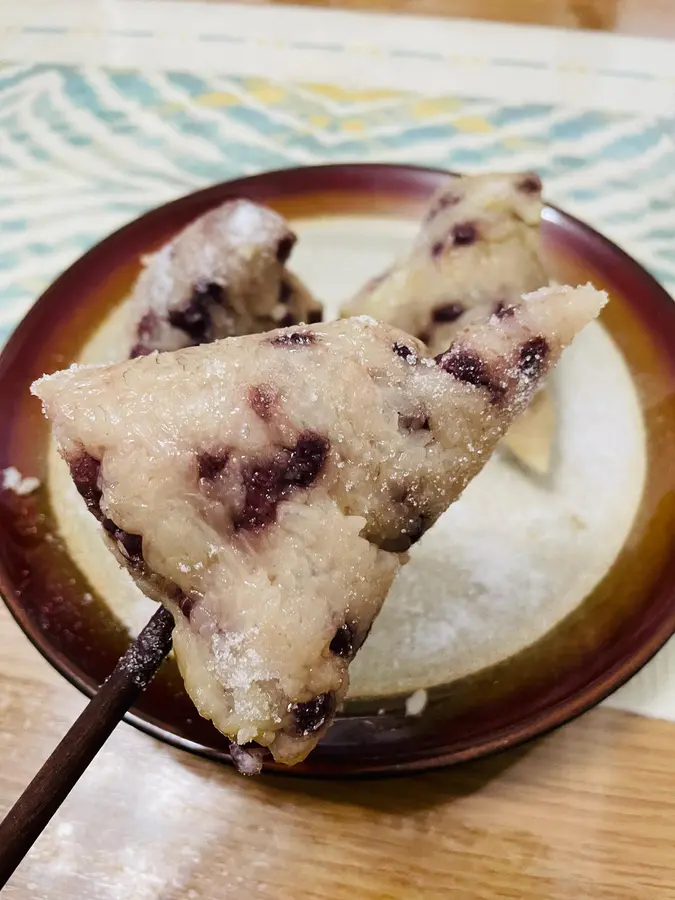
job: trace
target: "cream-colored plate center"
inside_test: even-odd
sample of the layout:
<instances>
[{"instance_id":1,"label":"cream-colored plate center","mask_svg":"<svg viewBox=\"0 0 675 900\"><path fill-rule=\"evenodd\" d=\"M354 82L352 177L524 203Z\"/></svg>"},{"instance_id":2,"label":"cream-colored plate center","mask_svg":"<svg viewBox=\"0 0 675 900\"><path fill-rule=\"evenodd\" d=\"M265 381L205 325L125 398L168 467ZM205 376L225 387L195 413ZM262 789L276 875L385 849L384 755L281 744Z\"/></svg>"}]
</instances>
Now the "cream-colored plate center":
<instances>
[{"instance_id":1,"label":"cream-colored plate center","mask_svg":"<svg viewBox=\"0 0 675 900\"><path fill-rule=\"evenodd\" d=\"M464 676L506 658L535 642L581 603L614 562L631 528L643 490L646 466L645 435L637 394L623 358L603 328L594 322L565 354L552 380L559 420L552 477L539 481L499 453L412 552L409 564L402 570L363 650L353 665L351 696L378 696L426 687ZM328 318L334 316L341 301L391 262L413 236L415 225L401 220L357 217L295 221L293 225L300 238L291 265L326 305ZM50 491L59 524L75 561L93 586L134 634L142 627L154 608L117 564L100 539L98 527L74 489L65 466L53 450L50 459ZM124 312L120 310L106 322L84 351L83 362L118 359Z\"/></svg>"}]
</instances>

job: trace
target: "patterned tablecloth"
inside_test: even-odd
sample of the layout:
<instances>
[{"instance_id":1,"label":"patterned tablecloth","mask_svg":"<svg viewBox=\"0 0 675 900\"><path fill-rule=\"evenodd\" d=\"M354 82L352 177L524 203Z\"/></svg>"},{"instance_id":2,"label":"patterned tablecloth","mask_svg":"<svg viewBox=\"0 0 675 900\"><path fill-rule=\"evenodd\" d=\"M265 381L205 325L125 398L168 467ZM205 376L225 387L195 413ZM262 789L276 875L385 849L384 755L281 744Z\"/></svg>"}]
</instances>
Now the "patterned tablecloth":
<instances>
[{"instance_id":1,"label":"patterned tablecloth","mask_svg":"<svg viewBox=\"0 0 675 900\"><path fill-rule=\"evenodd\" d=\"M547 196L602 231L642 262L672 292L675 286L675 44L665 41L492 24L220 4L149 2L58 2L24 0L0 6L0 339L4 339L46 285L89 246L142 211L210 183L271 168L337 161L399 161L471 171L536 168L545 179ZM675 643L671 642L645 670L607 702L613 706L675 720Z\"/></svg>"}]
</instances>

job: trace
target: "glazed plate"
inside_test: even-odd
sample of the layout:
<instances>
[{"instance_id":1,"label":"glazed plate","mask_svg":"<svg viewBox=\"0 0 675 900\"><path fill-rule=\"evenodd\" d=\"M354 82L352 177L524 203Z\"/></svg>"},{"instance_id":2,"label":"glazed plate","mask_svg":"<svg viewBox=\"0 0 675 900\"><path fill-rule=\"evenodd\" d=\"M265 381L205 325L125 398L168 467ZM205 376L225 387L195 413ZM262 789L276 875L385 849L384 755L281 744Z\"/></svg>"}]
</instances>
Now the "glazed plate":
<instances>
[{"instance_id":1,"label":"glazed plate","mask_svg":"<svg viewBox=\"0 0 675 900\"><path fill-rule=\"evenodd\" d=\"M591 281L612 296L601 321L588 327L566 354L550 384L557 416L551 469L546 476L535 475L502 449L416 548L395 584L367 644L355 662L349 701L325 740L293 774L337 776L422 769L470 759L523 742L565 722L601 700L637 671L675 631L675 360L675 305L663 289L633 260L593 230L554 207L544 209L543 241L552 278L574 284ZM157 249L194 218L231 197L243 196L270 205L289 219L299 238L290 263L335 317L340 304L408 245L429 195L449 176L446 172L402 166L339 165L272 172L212 187L147 213L88 252L47 290L12 336L0 360L0 465L40 479L38 491L22 497L6 489L0 493L0 588L17 621L46 658L87 695L94 691L154 609L108 553L53 447L48 428L28 387L35 378L77 361L111 361L124 356L125 302L145 255ZM136 727L185 749L228 762L227 741L197 713L184 692L175 663L170 657L128 718Z\"/></svg>"}]
</instances>

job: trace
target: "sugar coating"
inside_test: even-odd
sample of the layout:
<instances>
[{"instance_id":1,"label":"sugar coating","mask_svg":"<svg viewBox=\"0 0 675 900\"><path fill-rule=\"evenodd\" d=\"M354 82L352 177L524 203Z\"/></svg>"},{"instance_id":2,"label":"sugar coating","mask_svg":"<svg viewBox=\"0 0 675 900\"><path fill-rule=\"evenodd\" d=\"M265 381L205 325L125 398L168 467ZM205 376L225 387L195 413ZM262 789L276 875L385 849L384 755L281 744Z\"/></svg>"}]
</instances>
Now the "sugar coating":
<instances>
[{"instance_id":1,"label":"sugar coating","mask_svg":"<svg viewBox=\"0 0 675 900\"><path fill-rule=\"evenodd\" d=\"M130 344L132 356L177 349L235 335L261 332L285 325L319 321L322 314L321 306L286 265L296 239L285 220L272 210L243 199L228 202L198 218L147 260L134 288L132 299Z\"/></svg>"},{"instance_id":2,"label":"sugar coating","mask_svg":"<svg viewBox=\"0 0 675 900\"><path fill-rule=\"evenodd\" d=\"M34 492L40 485L39 479L32 477L24 477L16 467L11 466L6 468L2 471L2 488L10 491L20 496L26 496Z\"/></svg>"},{"instance_id":3,"label":"sugar coating","mask_svg":"<svg viewBox=\"0 0 675 900\"><path fill-rule=\"evenodd\" d=\"M458 330L474 317L488 316L498 310L508 310L524 294L548 284L549 280L540 257L541 182L534 173L463 176L451 178L431 199L418 234L409 252L395 262L391 269L369 282L342 310L343 317L367 314L416 335L427 344L434 355L446 348Z\"/></svg>"},{"instance_id":4,"label":"sugar coating","mask_svg":"<svg viewBox=\"0 0 675 900\"><path fill-rule=\"evenodd\" d=\"M406 698L405 706L406 716L415 716L420 715L426 707L428 700L428 694L426 689L418 689Z\"/></svg>"},{"instance_id":5,"label":"sugar coating","mask_svg":"<svg viewBox=\"0 0 675 900\"><path fill-rule=\"evenodd\" d=\"M522 411L566 344L602 308L607 296L590 288L548 288L526 297L513 315L466 326L445 354L425 358L422 344L390 326L355 319L228 340L108 366L71 369L40 380L33 387L52 423L59 446L91 511L101 519L109 542L143 590L165 603L175 617L174 647L187 689L199 711L239 745L255 741L287 765L302 760L324 734L348 689L348 665L366 637L406 553L480 470L511 421ZM250 758L242 766L257 770Z\"/></svg>"}]
</instances>

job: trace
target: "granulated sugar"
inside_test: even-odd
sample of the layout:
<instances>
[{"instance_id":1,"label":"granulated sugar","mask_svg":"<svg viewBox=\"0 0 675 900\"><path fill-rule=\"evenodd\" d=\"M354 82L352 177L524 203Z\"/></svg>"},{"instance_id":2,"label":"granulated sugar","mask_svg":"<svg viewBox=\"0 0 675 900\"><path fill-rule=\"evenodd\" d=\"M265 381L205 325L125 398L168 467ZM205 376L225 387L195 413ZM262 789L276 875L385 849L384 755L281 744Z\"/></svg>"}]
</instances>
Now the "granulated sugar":
<instances>
[{"instance_id":1,"label":"granulated sugar","mask_svg":"<svg viewBox=\"0 0 675 900\"><path fill-rule=\"evenodd\" d=\"M233 243L241 243L245 244L256 243L262 243L275 233L270 224L269 213L253 203L245 202L239 202L227 223L227 237Z\"/></svg>"},{"instance_id":2,"label":"granulated sugar","mask_svg":"<svg viewBox=\"0 0 675 900\"><path fill-rule=\"evenodd\" d=\"M416 716L421 714L427 705L428 697L426 689L419 689L414 692L406 699L405 710L407 716Z\"/></svg>"},{"instance_id":3,"label":"granulated sugar","mask_svg":"<svg viewBox=\"0 0 675 900\"><path fill-rule=\"evenodd\" d=\"M86 897L92 900L119 900L132 897L136 900L152 900L171 894L181 896L181 886L190 882L200 866L202 850L212 836L204 827L216 804L209 782L179 764L168 750L161 750L146 757L139 754L134 766L125 765L113 747L107 746L96 758L54 821L41 836L23 866L32 886L31 893L35 900L57 896ZM90 816L85 810L96 795L104 797L121 832L153 836L146 841L121 842L115 851L110 844L110 829L84 827Z\"/></svg>"},{"instance_id":4,"label":"granulated sugar","mask_svg":"<svg viewBox=\"0 0 675 900\"><path fill-rule=\"evenodd\" d=\"M538 481L498 454L411 553L410 563L401 570L367 642L352 667L351 695L363 697L410 691L459 678L504 659L535 642L578 605L610 568L630 529L642 494L645 474L645 442L637 396L622 359L601 326L591 325L565 354L554 381L560 417L557 457L551 482Z\"/></svg>"},{"instance_id":5,"label":"granulated sugar","mask_svg":"<svg viewBox=\"0 0 675 900\"><path fill-rule=\"evenodd\" d=\"M39 478L31 477L24 477L17 468L10 466L2 471L2 488L11 491L20 496L25 496L30 494L36 490L40 484Z\"/></svg>"},{"instance_id":6,"label":"granulated sugar","mask_svg":"<svg viewBox=\"0 0 675 900\"><path fill-rule=\"evenodd\" d=\"M629 530L641 496L645 469L644 437L635 390L618 351L600 326L590 326L565 355L553 384L561 420L553 482L539 482L497 455L457 502L412 551L410 563L402 569L367 642L352 667L352 696L377 696L418 690L474 672L530 645L577 606L610 567ZM50 460L50 487L58 518L72 554L98 593L109 597L116 616L136 634L157 607L144 597L102 544L98 526L75 491L65 466L54 454Z\"/></svg>"},{"instance_id":7,"label":"granulated sugar","mask_svg":"<svg viewBox=\"0 0 675 900\"><path fill-rule=\"evenodd\" d=\"M413 550L409 564L403 568L366 643L352 667L352 695L371 696L413 692L483 668L534 642L578 605L611 565L628 534L641 496L645 471L644 433L635 388L621 355L600 325L592 325L568 350L553 381L560 424L551 482L537 481L517 468L509 459L495 457L462 497ZM292 224L300 239L293 256L294 268L325 302L329 319L341 302L406 246L415 228L399 220L367 220L367 241L360 221L334 219ZM66 469L54 451L49 462L49 486L57 517L72 555L98 594L109 597L116 616L136 635L157 607L142 595L101 542L99 528L79 498ZM127 314L123 306L113 314L85 350L84 363L117 360Z\"/></svg>"}]
</instances>

